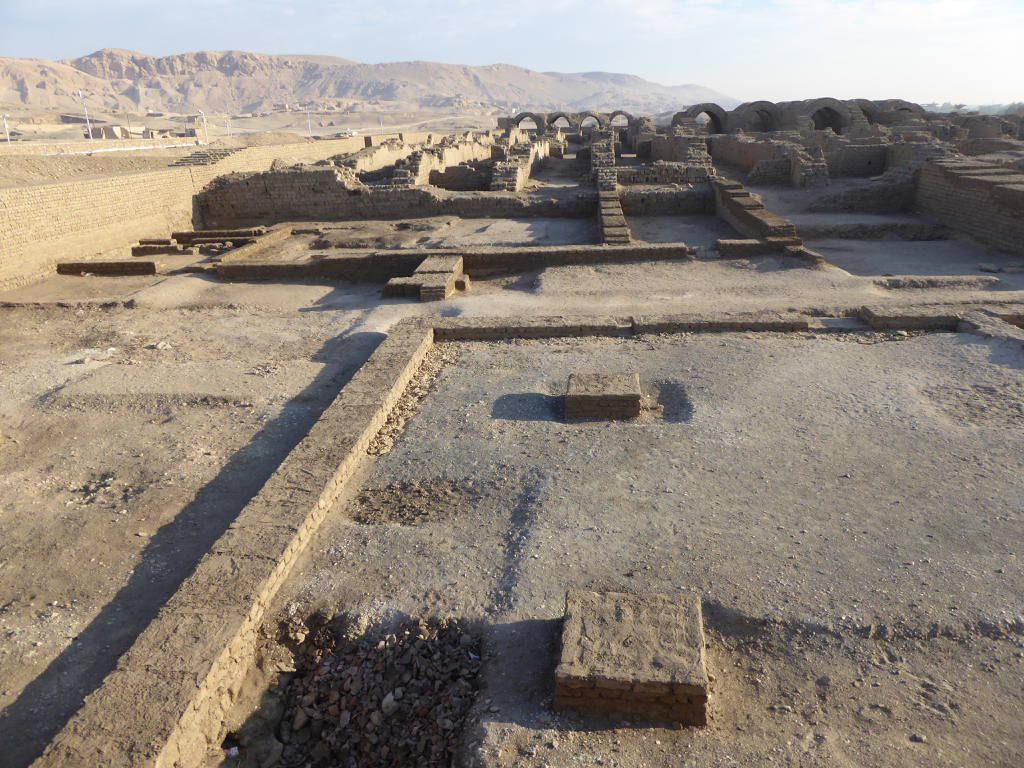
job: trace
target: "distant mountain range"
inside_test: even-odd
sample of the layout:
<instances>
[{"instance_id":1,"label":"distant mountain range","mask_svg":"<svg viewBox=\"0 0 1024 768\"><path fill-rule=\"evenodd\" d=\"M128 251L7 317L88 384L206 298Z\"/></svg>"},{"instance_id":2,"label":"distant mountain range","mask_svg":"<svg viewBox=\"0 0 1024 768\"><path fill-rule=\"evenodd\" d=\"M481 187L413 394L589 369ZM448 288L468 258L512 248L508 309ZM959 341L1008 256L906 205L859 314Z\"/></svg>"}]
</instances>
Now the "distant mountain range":
<instances>
[{"instance_id":1,"label":"distant mountain range","mask_svg":"<svg viewBox=\"0 0 1024 768\"><path fill-rule=\"evenodd\" d=\"M740 101L698 85L664 86L630 75L596 72L570 74L534 71L506 64L475 67L427 62L364 64L329 56L267 55L235 51L187 53L159 58L117 49L104 49L88 56L56 62L39 59L0 58L0 104L77 109L77 91L82 90L92 104L111 110L148 110L191 114L198 110L232 115L272 111L284 105L349 110L366 108L419 110L430 109L524 111L609 111L620 108L640 115L673 111L690 104L713 101L730 110Z\"/></svg>"}]
</instances>

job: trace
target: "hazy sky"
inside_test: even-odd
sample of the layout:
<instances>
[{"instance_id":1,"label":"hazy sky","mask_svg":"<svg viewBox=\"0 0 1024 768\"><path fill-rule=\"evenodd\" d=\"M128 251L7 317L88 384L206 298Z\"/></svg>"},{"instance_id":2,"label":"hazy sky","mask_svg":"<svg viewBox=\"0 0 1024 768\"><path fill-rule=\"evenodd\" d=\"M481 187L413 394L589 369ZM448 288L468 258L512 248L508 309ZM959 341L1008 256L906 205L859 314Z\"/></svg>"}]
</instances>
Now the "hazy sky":
<instances>
[{"instance_id":1,"label":"hazy sky","mask_svg":"<svg viewBox=\"0 0 1024 768\"><path fill-rule=\"evenodd\" d=\"M701 84L742 100L794 100L828 95L840 98L903 98L919 102L1004 103L1023 100L1024 0L635 0L629 3L606 0L514 0L504 3L457 0L364 0L359 3L318 0L158 0L145 3L125 0L4 0L0 20L0 56L55 59L78 57L108 46L154 55L232 49L263 53L326 54L368 63L417 60L474 65L507 63L542 71L580 72L598 70L634 74L665 85Z\"/></svg>"}]
</instances>

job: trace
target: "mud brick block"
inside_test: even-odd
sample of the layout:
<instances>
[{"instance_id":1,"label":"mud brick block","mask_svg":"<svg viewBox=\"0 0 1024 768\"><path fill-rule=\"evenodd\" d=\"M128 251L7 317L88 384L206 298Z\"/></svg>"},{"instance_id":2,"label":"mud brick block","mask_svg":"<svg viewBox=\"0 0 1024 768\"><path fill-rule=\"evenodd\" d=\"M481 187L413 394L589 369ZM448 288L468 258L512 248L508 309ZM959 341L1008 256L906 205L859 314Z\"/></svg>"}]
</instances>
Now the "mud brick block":
<instances>
[{"instance_id":1,"label":"mud brick block","mask_svg":"<svg viewBox=\"0 0 1024 768\"><path fill-rule=\"evenodd\" d=\"M565 397L565 413L567 418L595 417L614 418L630 418L640 415L642 398L638 374L634 373L619 373L615 374L574 374L570 376L567 393Z\"/></svg>"},{"instance_id":2,"label":"mud brick block","mask_svg":"<svg viewBox=\"0 0 1024 768\"><path fill-rule=\"evenodd\" d=\"M597 715L638 716L650 720L706 725L709 682L705 662L705 643L700 602L693 597L652 594L598 593L573 590L567 594L560 662L556 670L555 707Z\"/></svg>"},{"instance_id":3,"label":"mud brick block","mask_svg":"<svg viewBox=\"0 0 1024 768\"><path fill-rule=\"evenodd\" d=\"M190 245L197 241L218 242L255 238L266 234L267 230L264 226L255 228L237 229L202 230L191 232L172 232L172 237L177 243Z\"/></svg>"},{"instance_id":4,"label":"mud brick block","mask_svg":"<svg viewBox=\"0 0 1024 768\"><path fill-rule=\"evenodd\" d=\"M163 266L163 262L155 261L101 261L61 262L57 264L57 273L64 275L79 275L83 273L105 276L155 275Z\"/></svg>"},{"instance_id":5,"label":"mud brick block","mask_svg":"<svg viewBox=\"0 0 1024 768\"><path fill-rule=\"evenodd\" d=\"M766 241L753 239L722 239L715 242L721 258L748 258L767 254L773 250L772 246Z\"/></svg>"},{"instance_id":6,"label":"mud brick block","mask_svg":"<svg viewBox=\"0 0 1024 768\"><path fill-rule=\"evenodd\" d=\"M159 255L164 255L181 254L184 250L182 246L174 244L163 244L159 245L147 244L140 244L131 248L131 253L133 257L139 257Z\"/></svg>"},{"instance_id":7,"label":"mud brick block","mask_svg":"<svg viewBox=\"0 0 1024 768\"><path fill-rule=\"evenodd\" d=\"M451 296L455 289L456 276L452 273L429 273L415 276L420 283L420 301L424 302L445 300Z\"/></svg>"},{"instance_id":8,"label":"mud brick block","mask_svg":"<svg viewBox=\"0 0 1024 768\"><path fill-rule=\"evenodd\" d=\"M382 298L419 298L420 292L421 281L419 277L395 277L388 280L382 291Z\"/></svg>"},{"instance_id":9,"label":"mud brick block","mask_svg":"<svg viewBox=\"0 0 1024 768\"><path fill-rule=\"evenodd\" d=\"M416 269L414 274L418 275L422 274L439 273L452 273L458 277L463 273L463 257L460 255L446 255L444 256L431 256L426 258Z\"/></svg>"}]
</instances>

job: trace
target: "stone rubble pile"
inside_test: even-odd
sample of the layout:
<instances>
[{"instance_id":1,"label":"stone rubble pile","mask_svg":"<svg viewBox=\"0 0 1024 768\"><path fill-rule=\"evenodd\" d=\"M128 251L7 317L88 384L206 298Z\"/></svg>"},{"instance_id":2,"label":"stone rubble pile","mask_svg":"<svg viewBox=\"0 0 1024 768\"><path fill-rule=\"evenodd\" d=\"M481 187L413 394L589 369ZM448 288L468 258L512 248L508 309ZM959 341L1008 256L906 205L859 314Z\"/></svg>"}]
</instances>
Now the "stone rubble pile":
<instances>
[{"instance_id":1,"label":"stone rubble pile","mask_svg":"<svg viewBox=\"0 0 1024 768\"><path fill-rule=\"evenodd\" d=\"M337 766L341 768L375 768L379 766L448 766L459 747L464 720L476 696L480 657L479 640L450 618L434 623L408 623L387 635L369 633L348 649L324 626L306 645L305 655L287 693L288 706L280 729L280 740L286 745L281 759L284 766Z\"/></svg>"}]
</instances>

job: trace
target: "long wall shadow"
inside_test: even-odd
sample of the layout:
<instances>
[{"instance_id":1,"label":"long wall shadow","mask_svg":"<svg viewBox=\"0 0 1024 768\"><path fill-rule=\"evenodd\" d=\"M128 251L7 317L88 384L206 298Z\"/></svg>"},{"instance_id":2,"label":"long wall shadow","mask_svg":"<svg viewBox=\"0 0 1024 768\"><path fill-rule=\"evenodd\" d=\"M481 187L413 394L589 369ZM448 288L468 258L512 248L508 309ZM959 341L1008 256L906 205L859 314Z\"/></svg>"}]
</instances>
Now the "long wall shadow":
<instances>
[{"instance_id":1,"label":"long wall shadow","mask_svg":"<svg viewBox=\"0 0 1024 768\"><path fill-rule=\"evenodd\" d=\"M278 417L268 422L172 520L157 531L143 549L140 562L126 583L72 643L0 713L0 743L3 747L2 764L7 768L22 768L32 763L79 709L85 697L97 689L123 655L242 510L261 489L291 450L298 444L385 337L378 332L344 334L326 342L312 359L325 365L313 381L285 405Z\"/></svg>"}]
</instances>

